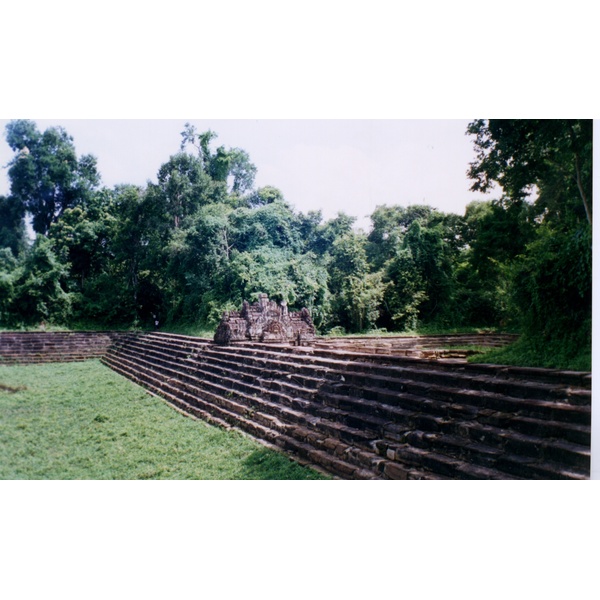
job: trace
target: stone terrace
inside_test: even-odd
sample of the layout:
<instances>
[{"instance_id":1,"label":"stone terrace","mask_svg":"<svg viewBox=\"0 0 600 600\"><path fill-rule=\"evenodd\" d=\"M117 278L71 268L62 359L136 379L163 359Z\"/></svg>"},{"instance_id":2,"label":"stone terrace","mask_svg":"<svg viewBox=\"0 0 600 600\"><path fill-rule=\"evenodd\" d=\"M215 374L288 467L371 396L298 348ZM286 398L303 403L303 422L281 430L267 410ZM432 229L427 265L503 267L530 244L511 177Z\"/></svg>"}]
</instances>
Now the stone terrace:
<instances>
[{"instance_id":1,"label":"stone terrace","mask_svg":"<svg viewBox=\"0 0 600 600\"><path fill-rule=\"evenodd\" d=\"M161 333L130 334L118 335L102 360L105 364L158 395L179 410L218 425L238 428L340 478L353 479L588 479L590 470L591 374L585 373L472 364L457 360L424 360L407 356L350 351L330 343L309 347L274 346L248 342L223 347L198 338Z\"/></svg>"},{"instance_id":2,"label":"stone terrace","mask_svg":"<svg viewBox=\"0 0 600 600\"><path fill-rule=\"evenodd\" d=\"M494 348L503 346L516 340L518 336L513 334L453 334L455 335L432 336L363 336L339 338L322 338L315 340L313 345L318 348L338 349L350 352L356 352L402 356L410 356L420 358L463 358L477 353L479 348Z\"/></svg>"}]
</instances>

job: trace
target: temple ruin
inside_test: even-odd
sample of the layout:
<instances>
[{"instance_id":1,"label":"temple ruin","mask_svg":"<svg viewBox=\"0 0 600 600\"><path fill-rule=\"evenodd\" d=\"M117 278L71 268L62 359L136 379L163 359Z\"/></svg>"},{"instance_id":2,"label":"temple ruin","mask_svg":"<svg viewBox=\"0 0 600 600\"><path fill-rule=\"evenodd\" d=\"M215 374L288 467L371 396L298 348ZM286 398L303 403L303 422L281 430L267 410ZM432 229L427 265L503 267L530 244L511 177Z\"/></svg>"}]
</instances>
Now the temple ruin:
<instances>
[{"instance_id":1,"label":"temple ruin","mask_svg":"<svg viewBox=\"0 0 600 600\"><path fill-rule=\"evenodd\" d=\"M315 329L309 311L305 308L297 312L289 312L286 301L278 304L274 301L270 301L267 294L259 294L257 303L251 304L244 300L241 311L229 311L225 312L214 336L215 343L225 345L235 342L244 341L255 341L269 343L286 343L298 345L308 345L315 337Z\"/></svg>"}]
</instances>

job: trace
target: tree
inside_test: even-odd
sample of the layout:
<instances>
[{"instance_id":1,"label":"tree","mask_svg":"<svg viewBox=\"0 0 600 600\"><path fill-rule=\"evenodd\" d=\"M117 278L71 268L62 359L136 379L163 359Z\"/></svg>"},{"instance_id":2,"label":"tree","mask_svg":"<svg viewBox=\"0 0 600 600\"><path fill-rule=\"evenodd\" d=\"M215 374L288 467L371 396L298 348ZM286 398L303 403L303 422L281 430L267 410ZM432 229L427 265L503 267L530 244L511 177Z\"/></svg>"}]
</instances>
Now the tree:
<instances>
[{"instance_id":1,"label":"tree","mask_svg":"<svg viewBox=\"0 0 600 600\"><path fill-rule=\"evenodd\" d=\"M340 211L335 218L329 220L323 224L320 224L321 216L320 210L316 213L311 213L303 219L302 223L305 228L312 223L312 227L306 233L303 237L305 241L307 249L321 256L331 252L333 245L337 239L352 232L352 227L357 219Z\"/></svg>"},{"instance_id":2,"label":"tree","mask_svg":"<svg viewBox=\"0 0 600 600\"><path fill-rule=\"evenodd\" d=\"M25 215L22 203L13 197L8 197L0 196L0 248L9 248L16 257L26 249L26 235L24 217Z\"/></svg>"},{"instance_id":3,"label":"tree","mask_svg":"<svg viewBox=\"0 0 600 600\"><path fill-rule=\"evenodd\" d=\"M81 317L109 324L137 325L153 321L152 314L162 310L164 302L166 259L165 253L170 237L170 230L159 225L164 222L164 215L161 211L162 207L146 189L125 184L113 190L99 229L95 230L97 242L91 243L92 247L101 246L93 257L102 266L100 271L87 278L82 290ZM81 232L85 234L80 240L85 243L72 248L85 257L87 242L91 241L86 228ZM69 229L61 228L57 233L62 244L65 232L70 234Z\"/></svg>"},{"instance_id":4,"label":"tree","mask_svg":"<svg viewBox=\"0 0 600 600\"><path fill-rule=\"evenodd\" d=\"M523 202L519 205L507 204L501 201L475 201L467 205L461 228L462 249L456 258L454 272L456 288L455 293L455 303L460 322L466 325L487 326L498 326L512 317L510 309L511 268L515 260L524 250L526 244L531 238L531 232L527 230L528 221L520 212L529 208Z\"/></svg>"},{"instance_id":5,"label":"tree","mask_svg":"<svg viewBox=\"0 0 600 600\"><path fill-rule=\"evenodd\" d=\"M25 257L22 265L18 269L13 280L13 296L11 312L17 323L24 324L36 324L41 321L45 321L62 324L66 324L71 316L72 295L66 291L66 283L68 275L68 267L59 261L53 249L51 240L42 235L38 235L33 246Z\"/></svg>"},{"instance_id":6,"label":"tree","mask_svg":"<svg viewBox=\"0 0 600 600\"><path fill-rule=\"evenodd\" d=\"M243 194L253 188L255 178L257 171L256 166L250 162L250 158L247 152L239 148L234 148L229 151L229 170L228 174L233 180L232 182L231 193L238 194Z\"/></svg>"},{"instance_id":7,"label":"tree","mask_svg":"<svg viewBox=\"0 0 600 600\"><path fill-rule=\"evenodd\" d=\"M289 249L295 252L299 252L302 245L298 229L298 222L295 213L285 201L277 200L270 203L261 205L256 208L241 208L231 213L230 220L232 227L231 243L240 252L266 245Z\"/></svg>"},{"instance_id":8,"label":"tree","mask_svg":"<svg viewBox=\"0 0 600 600\"><path fill-rule=\"evenodd\" d=\"M33 218L32 225L37 233L46 234L51 226L62 214L66 209L85 205L91 193L99 184L100 178L96 168L96 159L90 154L77 159L72 137L61 127L53 127L40 134L34 122L25 120L15 120L6 125L6 139L10 147L16 154L10 164L8 172L11 184L11 194Z\"/></svg>"},{"instance_id":9,"label":"tree","mask_svg":"<svg viewBox=\"0 0 600 600\"><path fill-rule=\"evenodd\" d=\"M252 208L266 205L277 201L284 202L284 197L282 192L277 188L270 186L265 186L251 193L245 197L247 204Z\"/></svg>"},{"instance_id":10,"label":"tree","mask_svg":"<svg viewBox=\"0 0 600 600\"><path fill-rule=\"evenodd\" d=\"M430 222L436 213L434 208L424 205L414 205L406 207L397 205L389 206L377 206L371 217L373 226L368 238L367 250L370 262L375 270L382 269L386 261L395 256L396 250L403 242L403 238L414 221L419 221L423 223Z\"/></svg>"},{"instance_id":11,"label":"tree","mask_svg":"<svg viewBox=\"0 0 600 600\"><path fill-rule=\"evenodd\" d=\"M592 225L592 148L593 122L589 120L486 120L480 119L469 124L467 133L475 136L475 147L478 159L471 163L468 175L473 180L472 191L487 191L496 181L512 200L521 200L530 194L534 185L541 191L537 203L542 210L547 208L552 213L564 213L565 209L581 214Z\"/></svg>"},{"instance_id":12,"label":"tree","mask_svg":"<svg viewBox=\"0 0 600 600\"><path fill-rule=\"evenodd\" d=\"M474 181L472 189L487 191L494 181L501 185L505 193L501 201L492 203L495 218L474 242L474 251L479 247L481 257L496 251L495 259L503 267L509 264L509 287L513 314L518 315L527 343L535 347L564 355L564 348L575 354L591 346L591 258L592 220L592 120L476 120L469 125L467 133L474 135L477 158L471 165L469 175ZM485 239L486 231L504 242L490 244L491 238ZM539 192L532 202L527 198L535 186ZM475 254L475 263L483 264Z\"/></svg>"},{"instance_id":13,"label":"tree","mask_svg":"<svg viewBox=\"0 0 600 600\"><path fill-rule=\"evenodd\" d=\"M184 131L181 132L182 139L180 147L181 151L183 151L187 145L191 145L197 149L199 158L201 159L204 171L208 173L210 170L211 159L210 142L217 137L217 134L211 130L207 130L206 132L199 134L195 126L185 122Z\"/></svg>"},{"instance_id":14,"label":"tree","mask_svg":"<svg viewBox=\"0 0 600 600\"><path fill-rule=\"evenodd\" d=\"M181 133L182 139L180 147L181 151L185 150L186 146L191 145L196 149L203 169L215 182L225 182L231 177L232 181L231 194L242 194L250 190L253 186L257 169L251 162L247 152L239 148L226 150L224 146L220 146L213 155L210 149L210 142L217 137L216 133L210 130L200 134L197 131L196 127L186 122Z\"/></svg>"},{"instance_id":15,"label":"tree","mask_svg":"<svg viewBox=\"0 0 600 600\"><path fill-rule=\"evenodd\" d=\"M195 322L207 316L211 311L203 311L202 307L204 295L217 287L222 273L227 270L233 248L231 239L232 231L229 215L233 209L226 204L214 203L202 206L190 220L187 227L178 231L171 238L166 248L167 260L165 276L168 280L167 291L167 318L174 321ZM221 300L221 291L215 294L215 299Z\"/></svg>"},{"instance_id":16,"label":"tree","mask_svg":"<svg viewBox=\"0 0 600 600\"><path fill-rule=\"evenodd\" d=\"M378 206L372 215L373 228L368 237L367 254L373 272L382 270L385 274L383 281L387 284L384 299L385 309L380 322L384 327L414 329L419 321L430 322L436 321L444 325L457 320L455 297L454 267L462 248L463 222L458 216L451 216L424 205L408 206Z\"/></svg>"},{"instance_id":17,"label":"tree","mask_svg":"<svg viewBox=\"0 0 600 600\"><path fill-rule=\"evenodd\" d=\"M352 332L360 332L374 328L380 314L380 310L386 286L383 282L382 272L371 273L366 254L366 238L363 234L350 231L335 239L332 244L329 264L330 282L329 287L331 292L334 315L332 324L339 325Z\"/></svg>"},{"instance_id":18,"label":"tree","mask_svg":"<svg viewBox=\"0 0 600 600\"><path fill-rule=\"evenodd\" d=\"M14 295L14 281L17 275L18 262L9 247L0 247L0 324L5 325L11 325L13 320L13 314L12 314Z\"/></svg>"},{"instance_id":19,"label":"tree","mask_svg":"<svg viewBox=\"0 0 600 600\"><path fill-rule=\"evenodd\" d=\"M48 236L53 242L54 249L61 262L69 265L70 273L71 289L83 292L89 279L109 270L110 262L113 258L111 251L111 236L116 221L115 194L106 188L93 194L85 209L79 206L65 210L62 215L49 229Z\"/></svg>"},{"instance_id":20,"label":"tree","mask_svg":"<svg viewBox=\"0 0 600 600\"><path fill-rule=\"evenodd\" d=\"M202 205L212 201L211 196L214 190L211 179L203 170L201 160L190 155L182 152L170 157L169 161L163 164L158 171L158 186L149 185L149 192L157 194L159 202L164 203L164 212L170 216L174 228L178 228L184 218L193 214Z\"/></svg>"},{"instance_id":21,"label":"tree","mask_svg":"<svg viewBox=\"0 0 600 600\"><path fill-rule=\"evenodd\" d=\"M227 270L222 273L221 285L223 299L233 300L235 305L239 306L243 300L256 300L259 293L267 293L272 300L286 301L291 309L309 308L316 326L323 324L328 312L327 272L323 266L319 265L312 254L299 254L287 249L266 245L249 251L234 252Z\"/></svg>"}]
</instances>

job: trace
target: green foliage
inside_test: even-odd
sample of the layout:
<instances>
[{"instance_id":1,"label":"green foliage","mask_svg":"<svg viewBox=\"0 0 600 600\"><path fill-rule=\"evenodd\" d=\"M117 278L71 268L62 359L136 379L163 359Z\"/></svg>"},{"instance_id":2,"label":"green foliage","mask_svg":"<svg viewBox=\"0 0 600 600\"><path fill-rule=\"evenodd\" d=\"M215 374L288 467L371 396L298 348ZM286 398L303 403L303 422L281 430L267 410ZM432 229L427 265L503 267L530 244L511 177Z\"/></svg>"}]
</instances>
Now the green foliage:
<instances>
[{"instance_id":1,"label":"green foliage","mask_svg":"<svg viewBox=\"0 0 600 600\"><path fill-rule=\"evenodd\" d=\"M18 261L14 256L10 248L0 248L0 326L5 325L9 325L13 320L14 282L17 275L17 271Z\"/></svg>"},{"instance_id":2,"label":"green foliage","mask_svg":"<svg viewBox=\"0 0 600 600\"><path fill-rule=\"evenodd\" d=\"M379 206L372 215L373 228L368 238L368 256L374 268L383 269L386 286L384 298L385 309L379 323L387 328L414 330L420 322L440 321L447 325L456 321L456 290L454 266L462 249L460 239L464 234L464 221L457 216L453 218L427 206L416 205L407 208Z\"/></svg>"},{"instance_id":3,"label":"green foliage","mask_svg":"<svg viewBox=\"0 0 600 600\"><path fill-rule=\"evenodd\" d=\"M306 242L308 250L322 256L328 253L337 239L352 232L352 227L357 218L339 212L338 216L320 225L321 217L320 211L316 213L310 214L303 220L302 225L305 230L305 234L303 238Z\"/></svg>"},{"instance_id":4,"label":"green foliage","mask_svg":"<svg viewBox=\"0 0 600 600\"><path fill-rule=\"evenodd\" d=\"M523 314L523 326L529 333L539 333L548 338L552 337L554 331L574 333L583 324L587 325L591 317L592 279L592 265L590 248L592 239L591 229L586 224L575 230L558 231L547 223L538 228L536 239L527 246L527 251L521 258L516 266L514 280L516 305L527 309Z\"/></svg>"},{"instance_id":5,"label":"green foliage","mask_svg":"<svg viewBox=\"0 0 600 600\"><path fill-rule=\"evenodd\" d=\"M46 234L51 226L63 213L66 209L81 205L85 205L92 191L98 186L100 179L96 169L96 159L89 155L77 158L72 138L60 127L48 129L41 134L32 121L18 120L9 123L6 127L6 139L10 147L16 154L10 165L8 172L11 184L11 194L33 218L33 228L37 233Z\"/></svg>"},{"instance_id":6,"label":"green foliage","mask_svg":"<svg viewBox=\"0 0 600 600\"><path fill-rule=\"evenodd\" d=\"M283 203L284 199L282 192L277 188L270 186L267 186L260 188L246 196L246 202L251 207L257 207L279 201Z\"/></svg>"},{"instance_id":7,"label":"green foliage","mask_svg":"<svg viewBox=\"0 0 600 600\"><path fill-rule=\"evenodd\" d=\"M210 130L201 134L198 133L196 128L187 122L181 134L182 140L180 148L182 152L189 145L195 147L198 153L199 162L203 171L215 182L225 183L231 178L231 194L237 196L251 190L253 186L257 170L255 166L250 162L250 158L247 152L239 148L235 148L227 150L222 146L217 149L216 153L212 153L210 149L210 142L217 137L216 133Z\"/></svg>"},{"instance_id":8,"label":"green foliage","mask_svg":"<svg viewBox=\"0 0 600 600\"><path fill-rule=\"evenodd\" d=\"M425 283L417 269L414 258L408 248L399 248L394 257L386 263L386 279L389 284L386 289L385 297L385 304L394 329L415 330L419 324L420 306L427 298Z\"/></svg>"},{"instance_id":9,"label":"green foliage","mask_svg":"<svg viewBox=\"0 0 600 600\"><path fill-rule=\"evenodd\" d=\"M591 225L592 217L592 146L593 124L592 120L544 120L518 119L514 120L476 120L469 125L468 133L475 136L475 147L477 151L477 160L470 164L469 176L474 180L472 189L486 191L495 182L499 183L509 197L514 200L521 200L529 194L534 185L540 189L540 195L536 202L541 210L547 209L562 219L583 218Z\"/></svg>"},{"instance_id":10,"label":"green foliage","mask_svg":"<svg viewBox=\"0 0 600 600\"><path fill-rule=\"evenodd\" d=\"M148 191L156 197L155 201L164 219L171 218L173 228L178 228L187 216L194 214L201 205L211 202L211 197L214 192L214 185L209 175L204 172L201 160L186 153L180 153L171 157L168 162L162 165L158 172L158 186L150 185Z\"/></svg>"},{"instance_id":11,"label":"green foliage","mask_svg":"<svg viewBox=\"0 0 600 600\"><path fill-rule=\"evenodd\" d=\"M48 321L53 323L66 324L71 316L72 296L65 290L68 267L59 261L53 249L51 240L39 234L34 244L12 273L10 294L12 297L8 311L8 321L16 325L24 325Z\"/></svg>"},{"instance_id":12,"label":"green foliage","mask_svg":"<svg viewBox=\"0 0 600 600\"><path fill-rule=\"evenodd\" d=\"M232 179L231 194L243 194L253 188L255 178L257 171L256 166L251 163L248 153L242 149L238 148L234 148L229 151L229 169L228 174Z\"/></svg>"},{"instance_id":13,"label":"green foliage","mask_svg":"<svg viewBox=\"0 0 600 600\"><path fill-rule=\"evenodd\" d=\"M0 325L31 326L43 319L50 325L85 323L91 326L150 328L157 319L164 329L207 332L214 329L224 310L239 309L243 300L255 301L259 292L287 302L292 310L307 306L320 332L408 331L474 327L507 327L524 332L531 354L545 346L578 352L568 340L577 339L583 353L590 343L591 295L592 138L590 121L478 120L469 125L478 157L469 167L474 189L484 191L497 182L504 188L499 199L468 204L464 215L446 214L427 206L377 206L371 217L373 226L368 235L353 230L355 218L342 213L324 223L321 211L296 214L279 189L269 186L253 189L256 169L243 149L212 148L217 133L200 133L186 122L179 153L172 155L158 170L156 184L99 189L94 157L77 158L72 139L59 127L40 133L33 122L21 120L8 124L5 137L16 154L10 164L11 196L0 199ZM33 248L27 248L24 222L31 215L37 232L42 232Z\"/></svg>"},{"instance_id":14,"label":"green foliage","mask_svg":"<svg viewBox=\"0 0 600 600\"><path fill-rule=\"evenodd\" d=\"M229 297L239 309L243 300L256 301L259 293L267 293L272 300L286 301L291 309L299 309L306 306L311 311L317 327L324 322L328 309L327 271L316 263L314 256L309 254L296 254L287 250L272 247L267 245L251 251L235 252L222 281L229 291Z\"/></svg>"},{"instance_id":15,"label":"green foliage","mask_svg":"<svg viewBox=\"0 0 600 600\"><path fill-rule=\"evenodd\" d=\"M180 414L136 385L95 361L81 363L32 366L0 366L0 479L231 479L325 479L321 475L238 433L221 430Z\"/></svg>"},{"instance_id":16,"label":"green foliage","mask_svg":"<svg viewBox=\"0 0 600 600\"><path fill-rule=\"evenodd\" d=\"M0 248L9 248L16 257L26 249L26 234L24 218L25 212L22 203L13 197L8 197L0 196Z\"/></svg>"},{"instance_id":17,"label":"green foliage","mask_svg":"<svg viewBox=\"0 0 600 600\"><path fill-rule=\"evenodd\" d=\"M518 320L519 312L515 310L512 298L514 266L535 234L531 212L531 206L522 201L510 202L505 198L486 202L473 202L467 206L462 231L464 246L455 262L455 304L463 322L481 326L506 325L512 321L513 325L521 326Z\"/></svg>"},{"instance_id":18,"label":"green foliage","mask_svg":"<svg viewBox=\"0 0 600 600\"><path fill-rule=\"evenodd\" d=\"M394 206L378 206L372 214L371 219L373 226L368 238L368 253L369 259L375 269L383 268L387 260L394 256L397 250L403 243L404 237L413 223L418 222L422 224L430 222L436 211L429 206L415 205L410 207Z\"/></svg>"},{"instance_id":19,"label":"green foliage","mask_svg":"<svg viewBox=\"0 0 600 600\"><path fill-rule=\"evenodd\" d=\"M474 264L481 270L486 258L492 266L500 265L508 275L511 302L509 308L526 335L521 344L527 355L538 354L545 365L553 362L543 349L552 349L562 362L589 352L591 333L592 122L583 120L479 120L470 124L468 132L476 136L477 160L471 164L470 175L474 181L473 189L487 190L493 182L500 183L507 195L492 207L494 214L474 243ZM535 200L527 204L524 200L535 185L539 193ZM579 340L575 346L568 340Z\"/></svg>"},{"instance_id":20,"label":"green foliage","mask_svg":"<svg viewBox=\"0 0 600 600\"><path fill-rule=\"evenodd\" d=\"M381 272L371 273L367 259L366 250L366 235L349 232L343 226L339 231L345 232L333 240L330 251L329 271L330 275L330 289L332 293L332 311L335 316L332 322L335 326L340 326L350 332L361 332L373 328L380 315L380 307L386 287L382 281L383 277ZM327 223L326 233L341 222L341 215L336 221Z\"/></svg>"},{"instance_id":21,"label":"green foliage","mask_svg":"<svg viewBox=\"0 0 600 600\"><path fill-rule=\"evenodd\" d=\"M269 203L252 208L239 208L230 215L231 228L234 233L231 237L231 242L234 248L241 252L252 250L264 245L282 248L289 248L296 252L300 251L302 244L297 225L297 218L293 211L285 201L277 199Z\"/></svg>"},{"instance_id":22,"label":"green foliage","mask_svg":"<svg viewBox=\"0 0 600 600\"><path fill-rule=\"evenodd\" d=\"M561 369L588 372L592 370L591 353L591 321L581 323L575 330L566 334L557 330L548 335L542 335L535 333L523 336L517 341L505 347L486 351L469 359L471 362Z\"/></svg>"}]
</instances>

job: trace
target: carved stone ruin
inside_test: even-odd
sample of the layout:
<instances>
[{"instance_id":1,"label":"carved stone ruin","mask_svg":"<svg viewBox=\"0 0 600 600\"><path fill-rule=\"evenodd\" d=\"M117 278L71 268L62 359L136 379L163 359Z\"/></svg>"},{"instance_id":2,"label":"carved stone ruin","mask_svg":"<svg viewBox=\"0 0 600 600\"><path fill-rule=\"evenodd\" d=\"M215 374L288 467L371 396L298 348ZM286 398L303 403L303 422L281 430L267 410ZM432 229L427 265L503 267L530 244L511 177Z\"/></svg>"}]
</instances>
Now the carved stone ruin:
<instances>
[{"instance_id":1,"label":"carved stone ruin","mask_svg":"<svg viewBox=\"0 0 600 600\"><path fill-rule=\"evenodd\" d=\"M308 345L315 337L315 329L309 311L305 308L297 312L289 312L285 301L278 304L274 301L269 301L267 294L259 294L258 302L253 304L244 301L241 311L229 311L225 312L214 336L215 343L225 345L240 341L255 341L273 343L289 343L297 345Z\"/></svg>"}]
</instances>

